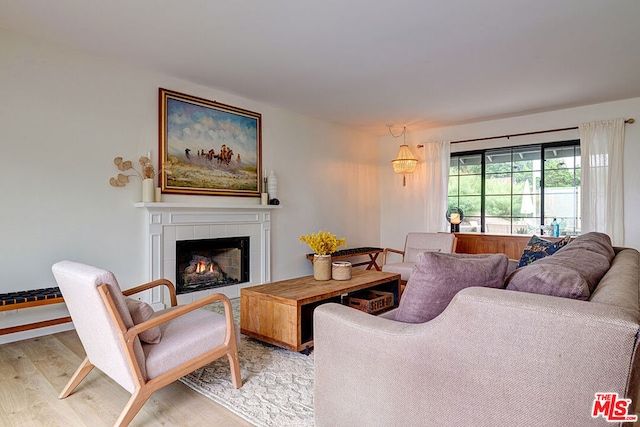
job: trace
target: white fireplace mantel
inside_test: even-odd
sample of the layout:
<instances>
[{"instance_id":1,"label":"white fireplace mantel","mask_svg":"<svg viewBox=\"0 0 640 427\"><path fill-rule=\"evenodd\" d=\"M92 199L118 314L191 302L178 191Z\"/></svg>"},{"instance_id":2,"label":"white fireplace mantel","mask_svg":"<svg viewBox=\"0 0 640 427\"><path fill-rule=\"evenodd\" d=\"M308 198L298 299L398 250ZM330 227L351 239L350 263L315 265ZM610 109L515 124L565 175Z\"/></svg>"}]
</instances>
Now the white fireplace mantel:
<instances>
[{"instance_id":1,"label":"white fireplace mantel","mask_svg":"<svg viewBox=\"0 0 640 427\"><path fill-rule=\"evenodd\" d=\"M186 203L164 202L139 202L134 204L135 207L140 208L146 208L150 210L165 210L170 209L174 210L181 209L192 209L199 210L203 209L208 210L266 210L281 209L282 205L271 205L249 204L226 204L214 205L203 203Z\"/></svg>"},{"instance_id":2,"label":"white fireplace mantel","mask_svg":"<svg viewBox=\"0 0 640 427\"><path fill-rule=\"evenodd\" d=\"M209 204L197 203L147 202L135 203L135 208L143 208L147 210L147 223L148 277L150 281L164 278L176 283L176 241L229 237L250 236L250 282L232 285L196 292L178 295L179 304L188 303L213 293L222 293L231 298L239 298L240 288L270 282L270 233L271 211L282 207L278 205L223 205L213 206ZM168 299L162 287L157 287L145 298L156 310L161 309L168 305Z\"/></svg>"}]
</instances>

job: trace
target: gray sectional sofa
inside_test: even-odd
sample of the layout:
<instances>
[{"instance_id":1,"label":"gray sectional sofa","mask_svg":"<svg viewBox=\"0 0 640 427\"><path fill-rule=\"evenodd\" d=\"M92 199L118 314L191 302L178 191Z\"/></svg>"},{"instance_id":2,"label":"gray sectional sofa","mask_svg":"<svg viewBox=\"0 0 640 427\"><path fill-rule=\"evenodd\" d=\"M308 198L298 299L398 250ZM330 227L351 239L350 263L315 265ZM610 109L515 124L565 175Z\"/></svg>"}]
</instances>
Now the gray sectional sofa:
<instances>
[{"instance_id":1,"label":"gray sectional sofa","mask_svg":"<svg viewBox=\"0 0 640 427\"><path fill-rule=\"evenodd\" d=\"M610 265L603 277L590 289L586 300L538 294L527 291L477 287L469 287L458 292L441 314L426 323L405 323L386 318L373 316L338 304L325 304L314 310L315 380L314 401L316 426L487 426L601 426L622 425L622 421L611 423L601 415L592 417L595 393L613 393L633 399L627 409L629 414L635 413L640 383L640 356L637 349L640 330L639 283L640 253L635 249L613 248ZM544 268L544 259L530 264L543 276L559 269L558 264L571 268L585 263L578 250L558 263L556 259L553 267ZM572 242L549 258L555 257L571 247Z\"/></svg>"}]
</instances>

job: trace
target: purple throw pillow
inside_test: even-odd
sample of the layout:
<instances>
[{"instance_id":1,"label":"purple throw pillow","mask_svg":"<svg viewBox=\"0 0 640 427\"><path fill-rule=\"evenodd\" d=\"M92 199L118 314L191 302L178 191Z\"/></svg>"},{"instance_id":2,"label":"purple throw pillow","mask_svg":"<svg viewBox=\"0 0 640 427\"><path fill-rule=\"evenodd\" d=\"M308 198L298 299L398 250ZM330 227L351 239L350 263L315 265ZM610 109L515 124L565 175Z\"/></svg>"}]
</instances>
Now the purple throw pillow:
<instances>
[{"instance_id":1,"label":"purple throw pillow","mask_svg":"<svg viewBox=\"0 0 640 427\"><path fill-rule=\"evenodd\" d=\"M444 311L457 292L465 288L474 286L498 288L502 288L506 274L509 259L503 254L454 254L432 253L426 252L418 255L415 265L404 292L396 314L395 320L409 323L421 323L426 322L436 317Z\"/></svg>"}]
</instances>

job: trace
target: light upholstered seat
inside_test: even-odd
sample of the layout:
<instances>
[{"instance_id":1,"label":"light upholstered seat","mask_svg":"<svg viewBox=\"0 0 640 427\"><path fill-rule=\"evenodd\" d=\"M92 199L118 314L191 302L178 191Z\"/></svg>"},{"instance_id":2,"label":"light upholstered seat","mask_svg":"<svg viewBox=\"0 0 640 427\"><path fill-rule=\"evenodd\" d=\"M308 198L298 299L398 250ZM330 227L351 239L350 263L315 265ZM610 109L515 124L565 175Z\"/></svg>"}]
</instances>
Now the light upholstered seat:
<instances>
[{"instance_id":1,"label":"light upholstered seat","mask_svg":"<svg viewBox=\"0 0 640 427\"><path fill-rule=\"evenodd\" d=\"M230 302L226 296L219 294L211 295L193 303L178 307L174 287L170 280L160 279L122 292L113 273L98 268L70 261L61 261L51 268L62 293L75 327L86 353L86 357L59 397L64 398L68 397L95 366L133 395L115 423L116 427L129 424L153 392L175 381L179 378L221 357L227 356L230 364L233 387L238 388L242 385L239 366L235 326L233 322ZM125 297L163 284L169 289L172 307L156 313L147 304ZM225 316L200 308L215 301L221 301L225 309Z\"/></svg>"},{"instance_id":2,"label":"light upholstered seat","mask_svg":"<svg viewBox=\"0 0 640 427\"><path fill-rule=\"evenodd\" d=\"M383 254L383 261L382 271L400 274L402 282L407 282L412 272L417 255L423 252L432 252L451 253L455 252L456 239L454 234L450 233L438 233L412 232L407 234L403 251L389 248L385 248ZM388 262L392 261L389 256L390 253L396 254L396 258L402 257L400 262Z\"/></svg>"}]
</instances>

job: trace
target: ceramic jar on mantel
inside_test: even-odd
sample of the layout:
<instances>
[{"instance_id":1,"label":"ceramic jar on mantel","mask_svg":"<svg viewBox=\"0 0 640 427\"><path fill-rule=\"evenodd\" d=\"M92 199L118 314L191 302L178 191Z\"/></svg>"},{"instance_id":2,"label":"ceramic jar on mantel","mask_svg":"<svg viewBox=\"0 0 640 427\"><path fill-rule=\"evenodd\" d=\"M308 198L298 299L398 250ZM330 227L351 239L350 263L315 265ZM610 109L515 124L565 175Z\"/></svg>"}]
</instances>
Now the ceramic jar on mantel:
<instances>
[{"instance_id":1,"label":"ceramic jar on mantel","mask_svg":"<svg viewBox=\"0 0 640 427\"><path fill-rule=\"evenodd\" d=\"M278 199L277 190L278 185L277 178L273 170L269 174L268 178L267 185L268 196L269 200Z\"/></svg>"},{"instance_id":2,"label":"ceramic jar on mantel","mask_svg":"<svg viewBox=\"0 0 640 427\"><path fill-rule=\"evenodd\" d=\"M331 255L320 255L314 254L313 266L314 274L314 279L320 281L326 281L331 279L332 275L332 266Z\"/></svg>"},{"instance_id":3,"label":"ceramic jar on mantel","mask_svg":"<svg viewBox=\"0 0 640 427\"><path fill-rule=\"evenodd\" d=\"M154 202L155 198L155 193L154 182L153 178L145 178L142 182L142 202Z\"/></svg>"}]
</instances>

